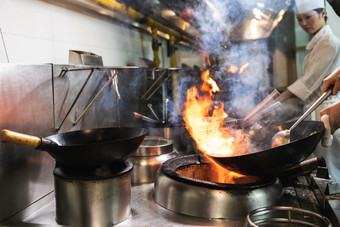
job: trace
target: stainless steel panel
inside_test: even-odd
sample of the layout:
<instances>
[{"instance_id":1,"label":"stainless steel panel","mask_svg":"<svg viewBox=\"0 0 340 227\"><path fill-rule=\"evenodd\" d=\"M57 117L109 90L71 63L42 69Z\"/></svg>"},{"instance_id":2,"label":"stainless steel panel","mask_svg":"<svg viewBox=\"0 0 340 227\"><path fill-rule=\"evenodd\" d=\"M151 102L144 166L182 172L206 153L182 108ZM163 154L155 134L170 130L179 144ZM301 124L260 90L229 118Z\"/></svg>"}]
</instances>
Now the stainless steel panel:
<instances>
[{"instance_id":1,"label":"stainless steel panel","mask_svg":"<svg viewBox=\"0 0 340 227\"><path fill-rule=\"evenodd\" d=\"M111 74L110 70L94 70L92 75L89 76L90 71L86 70L74 71L68 71L65 75L60 75L63 68L77 68L73 65L54 65L54 82L55 104L56 128L60 128L60 132L71 131L80 129L104 127L133 126L139 126L140 122L133 117L133 111L139 110L139 98L143 91L146 78L146 72L142 69L129 69L119 70L118 76L118 88L120 95L120 100L115 91L114 85L112 84L105 88L103 92L80 121L76 123L77 119L84 110L103 87L108 80ZM78 96L79 96L73 107L71 106ZM82 91L81 90L87 79L88 80ZM62 122L66 115L67 115L66 121Z\"/></svg>"},{"instance_id":2,"label":"stainless steel panel","mask_svg":"<svg viewBox=\"0 0 340 227\"><path fill-rule=\"evenodd\" d=\"M6 128L33 135L44 136L54 134L52 104L52 83L51 85L52 68L50 64L42 65L28 65L6 64L0 64L0 129ZM0 221L4 220L28 206L53 190L53 182L52 171L54 167L54 159L50 157L48 153L16 145L0 143Z\"/></svg>"}]
</instances>

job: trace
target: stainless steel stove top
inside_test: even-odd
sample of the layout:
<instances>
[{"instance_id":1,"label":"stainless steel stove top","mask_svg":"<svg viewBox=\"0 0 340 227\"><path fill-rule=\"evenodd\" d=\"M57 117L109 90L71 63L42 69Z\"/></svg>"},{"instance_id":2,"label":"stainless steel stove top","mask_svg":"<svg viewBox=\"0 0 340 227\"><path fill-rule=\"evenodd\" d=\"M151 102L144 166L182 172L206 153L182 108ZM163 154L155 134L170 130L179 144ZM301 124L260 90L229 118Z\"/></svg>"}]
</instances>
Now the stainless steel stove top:
<instances>
[{"instance_id":1,"label":"stainless steel stove top","mask_svg":"<svg viewBox=\"0 0 340 227\"><path fill-rule=\"evenodd\" d=\"M243 226L245 220L244 217L237 219L210 219L188 216L175 213L172 211L167 210L154 202L154 183L144 184L131 187L131 212L128 218L115 226L119 227L142 226L160 226L165 227L182 226L213 226L236 227ZM284 193L282 205L287 206L299 207L305 209L319 213L323 213L323 215L328 216L327 212L323 211L322 206L317 197L323 193L318 192L319 188L313 189L305 176L301 176L296 179L292 180L288 185L284 185ZM55 202L52 201L39 209L37 212L17 223L12 223L6 226L47 226L51 227L55 226L59 226L55 220ZM340 204L339 200L329 200L326 202L333 207L334 217L330 218L332 222L338 223L340 216ZM51 198L55 197L53 191L49 196ZM202 207L203 210L208 208Z\"/></svg>"},{"instance_id":2,"label":"stainless steel stove top","mask_svg":"<svg viewBox=\"0 0 340 227\"><path fill-rule=\"evenodd\" d=\"M186 226L215 226L234 227L243 226L244 219L239 220L225 219L209 219L194 217L178 214L163 208L155 203L153 198L154 184L150 183L131 187L131 213L128 219L114 226L120 227L143 226L157 226L168 227L179 226L177 227ZM21 223L10 225L11 226L53 226L61 226L55 220L55 202L53 201L40 209L39 211L27 218Z\"/></svg>"}]
</instances>

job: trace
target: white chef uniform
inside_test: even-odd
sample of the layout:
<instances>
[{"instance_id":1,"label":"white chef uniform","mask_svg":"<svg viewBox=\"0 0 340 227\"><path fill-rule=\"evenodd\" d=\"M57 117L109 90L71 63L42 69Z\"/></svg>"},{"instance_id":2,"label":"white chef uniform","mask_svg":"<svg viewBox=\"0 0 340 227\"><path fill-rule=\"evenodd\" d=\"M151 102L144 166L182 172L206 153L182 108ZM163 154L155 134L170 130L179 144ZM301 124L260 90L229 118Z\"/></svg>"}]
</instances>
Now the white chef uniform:
<instances>
[{"instance_id":1,"label":"white chef uniform","mask_svg":"<svg viewBox=\"0 0 340 227\"><path fill-rule=\"evenodd\" d=\"M302 67L302 77L286 88L304 102L304 110L310 107L312 103L316 101L321 95L321 91L323 79L340 66L340 41L332 32L331 28L327 24L316 34L314 36L306 46L306 55ZM340 130L337 130L334 134L333 144L329 148L325 149L319 144L314 153L317 156L323 156L327 162L327 166L332 177L340 184ZM318 8L324 8L324 0L296 0L297 13L301 13ZM331 96L311 114L311 120L320 120L320 111L325 108L340 100L340 93L336 96Z\"/></svg>"},{"instance_id":2,"label":"white chef uniform","mask_svg":"<svg viewBox=\"0 0 340 227\"><path fill-rule=\"evenodd\" d=\"M321 91L323 79L340 66L340 41L332 32L331 28L327 24L313 37L306 47L306 55L303 62L302 69L302 76L290 86L287 89L304 102L305 106L305 110L314 102L321 96ZM331 96L325 103L330 102L328 101L333 100L332 103L337 100L338 100L338 96ZM319 111L311 118L314 120L320 120Z\"/></svg>"}]
</instances>

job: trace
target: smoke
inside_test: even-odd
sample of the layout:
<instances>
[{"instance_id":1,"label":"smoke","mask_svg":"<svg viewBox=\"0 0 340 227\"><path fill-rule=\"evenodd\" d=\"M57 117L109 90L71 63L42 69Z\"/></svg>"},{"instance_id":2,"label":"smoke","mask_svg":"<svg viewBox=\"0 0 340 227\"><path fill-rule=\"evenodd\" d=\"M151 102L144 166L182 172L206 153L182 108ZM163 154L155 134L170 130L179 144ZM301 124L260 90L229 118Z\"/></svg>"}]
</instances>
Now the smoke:
<instances>
[{"instance_id":1,"label":"smoke","mask_svg":"<svg viewBox=\"0 0 340 227\"><path fill-rule=\"evenodd\" d=\"M226 67L230 64L238 66L248 63L248 67L240 74L233 75L232 80L229 80L229 83L226 83L223 89L228 90L229 100L226 106L230 111L236 113L240 116L243 116L249 112L261 101L268 91L270 86L270 74L268 69L270 65L270 54L266 40L260 40L242 43L238 45L234 45L228 53L224 66Z\"/></svg>"},{"instance_id":2,"label":"smoke","mask_svg":"<svg viewBox=\"0 0 340 227\"><path fill-rule=\"evenodd\" d=\"M197 38L197 44L204 53L208 53L212 56L216 56L216 61L218 68L212 71L212 76L217 82L221 90L221 95L217 98L224 99L226 112L231 116L243 117L255 107L265 96L271 92L272 83L271 80L271 57L273 53L269 46L269 40L271 32L274 28L273 23L282 9L287 10L290 6L293 0L209 0L187 1L158 1L148 0L145 4L155 4L155 6L161 2L169 8L173 9L178 13L187 7L191 7L192 17L191 22L193 26L199 30L200 34ZM185 100L187 90L194 85L200 84L200 71L193 76L184 69L185 73L182 75L178 75L178 101L181 107ZM181 113L174 112L173 100L169 100L168 106L171 122L176 123L181 119ZM249 66L242 72L231 73L226 71L230 66L241 67L246 64ZM253 19L258 22L258 27L251 27ZM169 83L166 87L170 94L173 85ZM156 109L163 109L163 103L158 105Z\"/></svg>"},{"instance_id":3,"label":"smoke","mask_svg":"<svg viewBox=\"0 0 340 227\"><path fill-rule=\"evenodd\" d=\"M219 82L222 82L220 89L228 96L225 105L228 114L231 112L243 116L250 111L270 92L271 82L270 77L271 57L272 53L269 47L269 36L276 25L274 22L281 10L287 10L291 4L291 0L243 0L239 1L229 0L202 0L193 7L193 19L198 25L201 34L197 41L203 51L218 57L218 65L221 71L217 72ZM231 75L225 71L232 65L239 68L245 64L249 64L246 70L240 74ZM254 21L259 23L254 26Z\"/></svg>"}]
</instances>

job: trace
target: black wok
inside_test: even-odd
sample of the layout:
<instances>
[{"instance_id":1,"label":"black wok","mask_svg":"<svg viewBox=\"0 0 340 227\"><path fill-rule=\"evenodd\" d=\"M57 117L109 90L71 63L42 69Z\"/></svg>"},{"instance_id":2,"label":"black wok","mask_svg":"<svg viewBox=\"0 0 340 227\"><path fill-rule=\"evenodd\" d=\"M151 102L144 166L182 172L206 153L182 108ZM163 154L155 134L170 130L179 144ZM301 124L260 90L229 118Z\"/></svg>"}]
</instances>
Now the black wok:
<instances>
[{"instance_id":1,"label":"black wok","mask_svg":"<svg viewBox=\"0 0 340 227\"><path fill-rule=\"evenodd\" d=\"M318 143L322 138L324 130L324 126L322 122L314 121L303 121L291 133L291 142L287 144L274 148L270 148L271 144L271 139L274 134L280 130L276 127L272 127L264 128L256 132L256 137L252 139L265 145L263 150L245 155L226 157L220 157L210 156L216 161L224 167L232 171L249 175L259 175L271 173L278 173L295 165L306 159L315 149ZM286 124L281 126L284 129L288 128L293 124Z\"/></svg>"},{"instance_id":2,"label":"black wok","mask_svg":"<svg viewBox=\"0 0 340 227\"><path fill-rule=\"evenodd\" d=\"M9 143L28 146L40 150L46 151L60 164L72 167L94 167L120 160L125 160L131 153L136 151L142 142L147 132L147 130L143 128L100 128L96 129L92 129L75 131L57 134L45 138L28 135L3 129L0 134L0 142Z\"/></svg>"}]
</instances>

